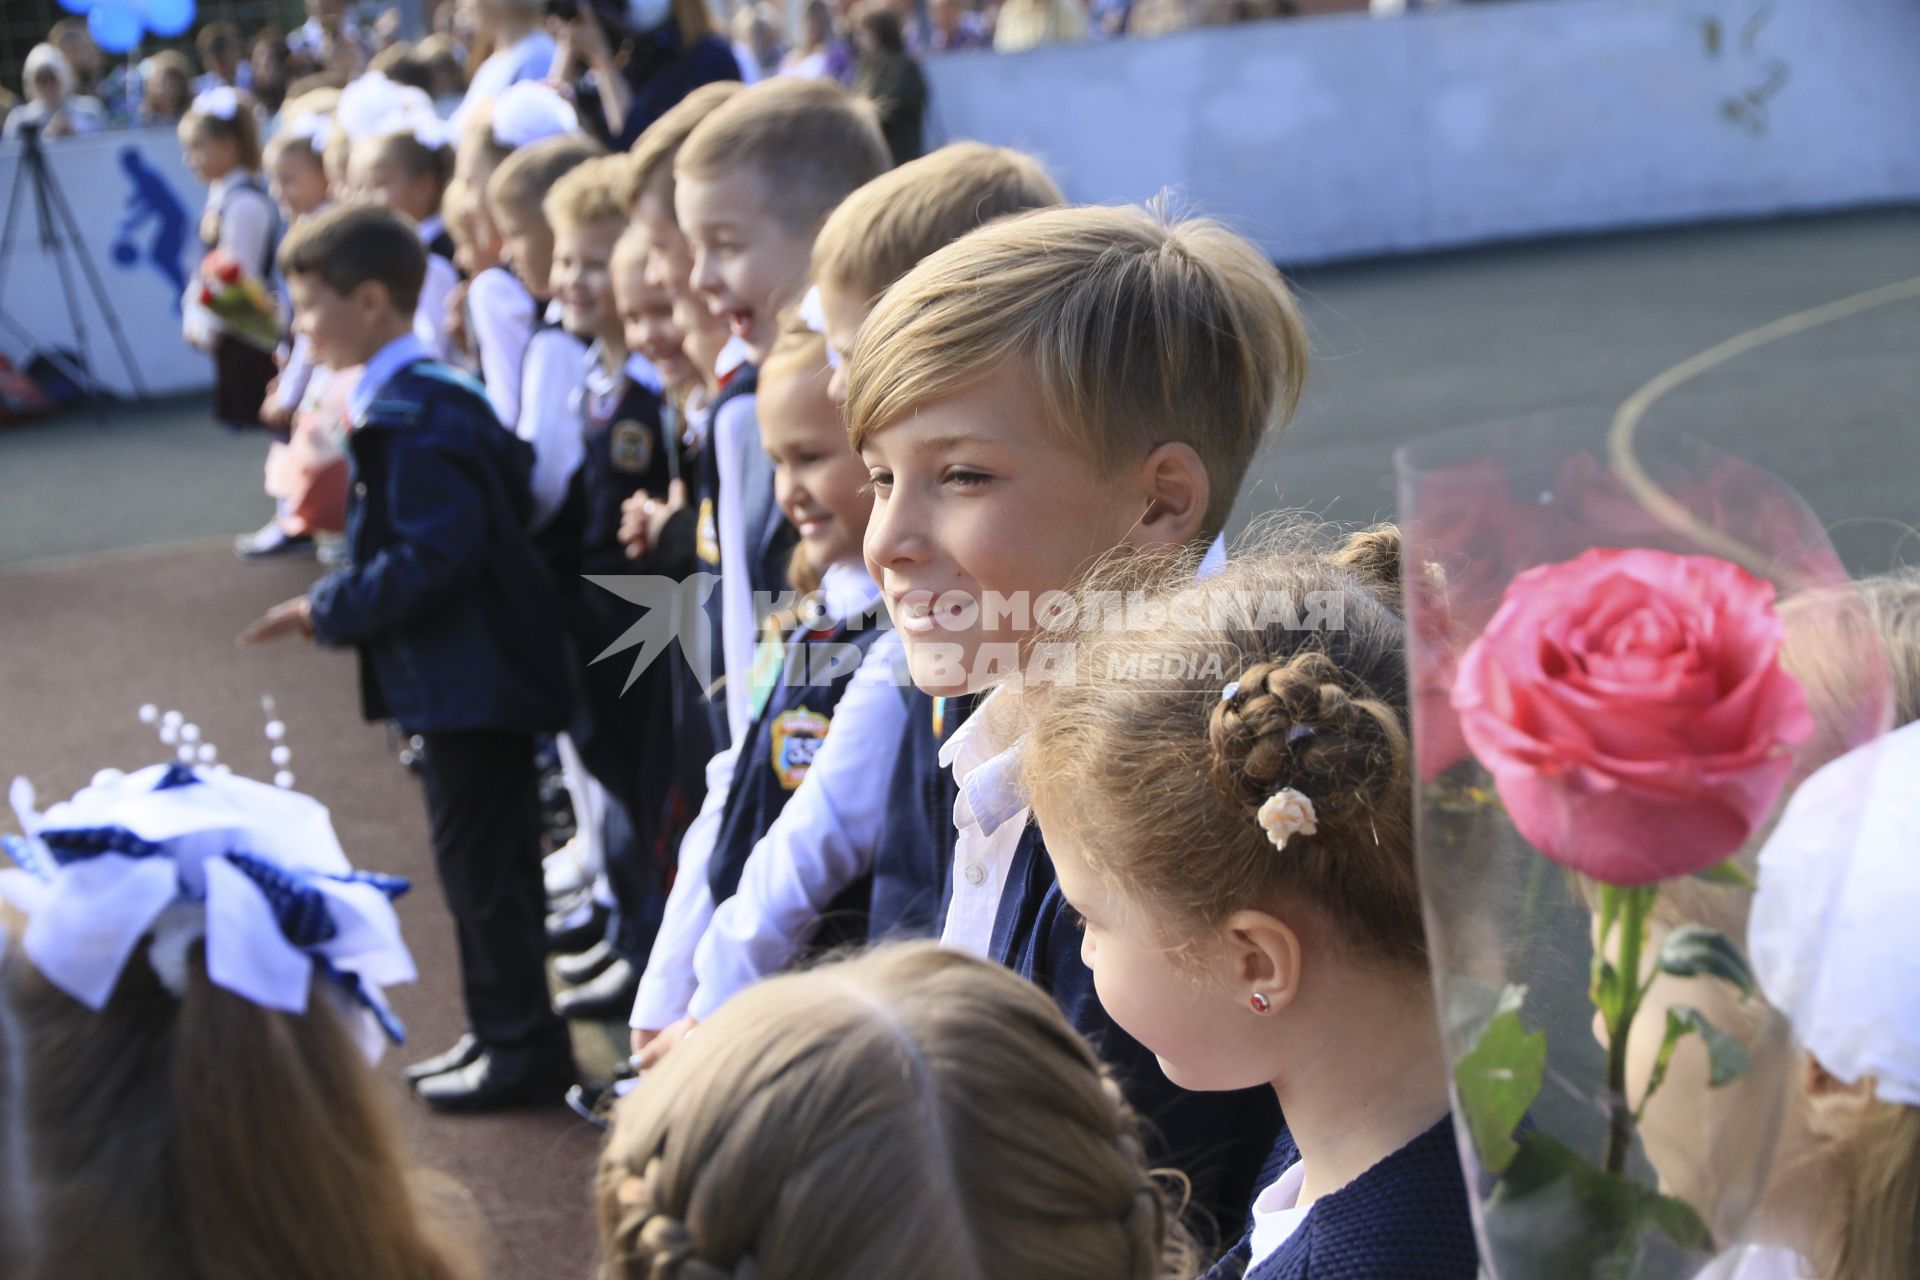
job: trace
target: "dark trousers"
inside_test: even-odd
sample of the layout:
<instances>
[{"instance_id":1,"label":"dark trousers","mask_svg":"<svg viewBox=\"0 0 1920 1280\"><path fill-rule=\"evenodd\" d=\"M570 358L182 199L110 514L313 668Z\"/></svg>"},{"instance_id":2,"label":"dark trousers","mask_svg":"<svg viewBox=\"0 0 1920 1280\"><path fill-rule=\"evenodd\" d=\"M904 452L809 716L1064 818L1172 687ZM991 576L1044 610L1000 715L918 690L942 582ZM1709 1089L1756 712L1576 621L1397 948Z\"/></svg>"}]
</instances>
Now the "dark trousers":
<instances>
[{"instance_id":1,"label":"dark trousers","mask_svg":"<svg viewBox=\"0 0 1920 1280\"><path fill-rule=\"evenodd\" d=\"M540 817L533 737L530 733L478 730L423 734L426 746L424 780L436 865L444 895L455 919L466 1013L473 1033L489 1048L563 1048L569 1043L565 1025L552 1011L544 964L544 891L539 851Z\"/></svg>"}]
</instances>

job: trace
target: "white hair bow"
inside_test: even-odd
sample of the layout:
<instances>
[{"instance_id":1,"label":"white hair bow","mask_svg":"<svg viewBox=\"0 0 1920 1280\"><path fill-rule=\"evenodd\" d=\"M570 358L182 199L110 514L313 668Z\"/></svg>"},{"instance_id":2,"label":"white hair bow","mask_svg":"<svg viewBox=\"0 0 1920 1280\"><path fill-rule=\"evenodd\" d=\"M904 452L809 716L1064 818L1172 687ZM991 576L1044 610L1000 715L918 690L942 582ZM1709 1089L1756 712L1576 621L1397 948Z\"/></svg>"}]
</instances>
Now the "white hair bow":
<instances>
[{"instance_id":1,"label":"white hair bow","mask_svg":"<svg viewBox=\"0 0 1920 1280\"><path fill-rule=\"evenodd\" d=\"M529 80L514 83L493 98L490 109L490 127L494 141L503 148L517 149L549 137L575 132L580 126L574 106L554 89L543 82Z\"/></svg>"},{"instance_id":2,"label":"white hair bow","mask_svg":"<svg viewBox=\"0 0 1920 1280\"><path fill-rule=\"evenodd\" d=\"M1872 1075L1881 1100L1920 1107L1920 930L1920 751L1920 724L1911 724L1856 749L1814 773L1797 789L1758 857L1758 885L1750 915L1748 945L1758 983L1769 1001L1790 1020L1800 1040L1827 1071L1849 1085Z\"/></svg>"},{"instance_id":3,"label":"white hair bow","mask_svg":"<svg viewBox=\"0 0 1920 1280\"><path fill-rule=\"evenodd\" d=\"M203 91L195 97L191 105L193 113L229 121L234 119L241 107L239 95L232 86L221 85Z\"/></svg>"},{"instance_id":4,"label":"white hair bow","mask_svg":"<svg viewBox=\"0 0 1920 1280\"><path fill-rule=\"evenodd\" d=\"M36 813L33 789L24 778L15 779L9 796L26 836L6 838L5 848L20 869L0 871L0 896L28 914L22 949L49 981L94 1011L104 1007L143 937L155 971L176 995L184 993L186 950L204 936L209 980L261 1006L304 1014L316 973L331 978L364 1012L359 1037L370 1058L377 1058L381 1034L399 1044L405 1034L381 989L418 976L390 902L409 888L406 880L353 870L338 844L325 808L308 796L234 775L173 763L124 774L106 770L71 799Z\"/></svg>"}]
</instances>

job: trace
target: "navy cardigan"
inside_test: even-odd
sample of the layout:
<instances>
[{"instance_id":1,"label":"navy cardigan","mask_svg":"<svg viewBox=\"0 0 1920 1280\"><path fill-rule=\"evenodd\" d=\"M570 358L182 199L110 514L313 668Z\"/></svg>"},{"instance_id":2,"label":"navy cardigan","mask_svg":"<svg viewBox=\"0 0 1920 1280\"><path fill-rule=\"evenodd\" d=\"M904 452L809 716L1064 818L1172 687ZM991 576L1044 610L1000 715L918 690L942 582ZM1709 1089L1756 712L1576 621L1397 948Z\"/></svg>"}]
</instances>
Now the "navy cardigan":
<instances>
[{"instance_id":1,"label":"navy cardigan","mask_svg":"<svg viewBox=\"0 0 1920 1280\"><path fill-rule=\"evenodd\" d=\"M1251 1229L1200 1280L1419 1280L1478 1280L1479 1263L1466 1188L1450 1114L1344 1187L1314 1203L1304 1221L1272 1256L1250 1271ZM1301 1157L1289 1134L1283 1131L1260 1175L1263 1189Z\"/></svg>"},{"instance_id":2,"label":"navy cardigan","mask_svg":"<svg viewBox=\"0 0 1920 1280\"><path fill-rule=\"evenodd\" d=\"M570 710L565 646L554 583L525 531L530 509L531 452L526 443L500 426L479 384L435 361L419 361L401 370L378 390L363 422L347 440L353 485L345 522L352 564L317 582L308 592L312 628L318 642L358 648L364 713L369 720L394 719L408 732L475 730L541 731L563 728Z\"/></svg>"}]
</instances>

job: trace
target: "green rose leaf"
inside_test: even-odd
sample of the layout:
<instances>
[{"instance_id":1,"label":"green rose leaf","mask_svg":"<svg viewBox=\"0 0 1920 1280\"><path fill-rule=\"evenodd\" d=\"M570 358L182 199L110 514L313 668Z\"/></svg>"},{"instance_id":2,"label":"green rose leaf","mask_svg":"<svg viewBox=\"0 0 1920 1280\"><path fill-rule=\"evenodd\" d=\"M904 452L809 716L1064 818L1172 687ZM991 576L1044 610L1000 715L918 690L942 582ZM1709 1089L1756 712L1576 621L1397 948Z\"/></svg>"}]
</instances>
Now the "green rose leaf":
<instances>
[{"instance_id":1,"label":"green rose leaf","mask_svg":"<svg viewBox=\"0 0 1920 1280\"><path fill-rule=\"evenodd\" d=\"M1683 1249L1705 1254L1715 1249L1710 1230L1697 1211L1683 1201L1663 1195L1629 1179L1600 1170L1538 1128L1518 1134L1519 1153L1497 1183L1487 1205L1487 1230L1499 1244L1502 1261L1517 1275L1600 1280L1629 1273L1648 1230L1657 1230Z\"/></svg>"},{"instance_id":2,"label":"green rose leaf","mask_svg":"<svg viewBox=\"0 0 1920 1280\"><path fill-rule=\"evenodd\" d=\"M1526 1033L1518 1015L1526 992L1525 986L1506 986L1493 1015L1474 1047L1455 1064L1454 1077L1459 1100L1483 1167L1496 1175L1506 1169L1518 1150L1513 1136L1542 1087L1547 1042L1543 1032Z\"/></svg>"},{"instance_id":3,"label":"green rose leaf","mask_svg":"<svg viewBox=\"0 0 1920 1280\"><path fill-rule=\"evenodd\" d=\"M1695 874L1694 878L1710 884L1753 890L1756 886L1752 876L1735 858L1730 858Z\"/></svg>"},{"instance_id":4,"label":"green rose leaf","mask_svg":"<svg viewBox=\"0 0 1920 1280\"><path fill-rule=\"evenodd\" d=\"M1657 965L1661 971L1678 977L1717 977L1735 986L1743 996L1751 996L1755 988L1755 979L1746 959L1735 943L1723 933L1694 924L1686 924L1670 932L1660 952Z\"/></svg>"}]
</instances>

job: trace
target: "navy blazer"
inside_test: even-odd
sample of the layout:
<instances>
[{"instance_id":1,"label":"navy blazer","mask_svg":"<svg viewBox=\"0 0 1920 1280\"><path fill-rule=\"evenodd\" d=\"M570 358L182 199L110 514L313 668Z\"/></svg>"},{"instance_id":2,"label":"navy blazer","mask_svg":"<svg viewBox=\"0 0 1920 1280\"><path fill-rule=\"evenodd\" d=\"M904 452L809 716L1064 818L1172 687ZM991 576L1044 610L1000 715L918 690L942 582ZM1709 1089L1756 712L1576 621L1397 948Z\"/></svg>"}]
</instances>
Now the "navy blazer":
<instances>
[{"instance_id":1,"label":"navy blazer","mask_svg":"<svg viewBox=\"0 0 1920 1280\"><path fill-rule=\"evenodd\" d=\"M1344 1187L1314 1203L1304 1221L1272 1256L1250 1271L1251 1229L1201 1280L1413 1280L1478 1280L1479 1262L1466 1189L1450 1114ZM1261 1174L1263 1189L1301 1157L1289 1134L1282 1132Z\"/></svg>"},{"instance_id":2,"label":"navy blazer","mask_svg":"<svg viewBox=\"0 0 1920 1280\"><path fill-rule=\"evenodd\" d=\"M345 522L352 563L318 582L307 592L314 635L323 644L357 646L365 717L396 720L408 733L484 729L537 731L563 728L570 712L565 643L554 584L529 538L531 449L500 426L479 384L436 361L419 361L401 370L377 391L364 421L347 439L353 485Z\"/></svg>"}]
</instances>

